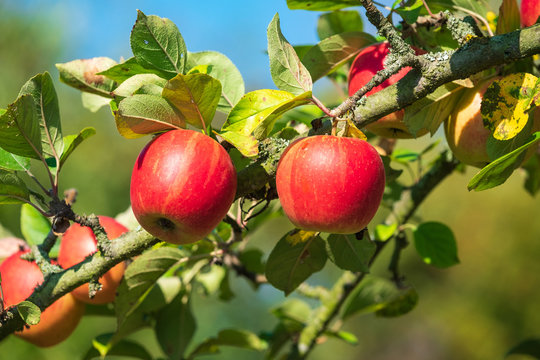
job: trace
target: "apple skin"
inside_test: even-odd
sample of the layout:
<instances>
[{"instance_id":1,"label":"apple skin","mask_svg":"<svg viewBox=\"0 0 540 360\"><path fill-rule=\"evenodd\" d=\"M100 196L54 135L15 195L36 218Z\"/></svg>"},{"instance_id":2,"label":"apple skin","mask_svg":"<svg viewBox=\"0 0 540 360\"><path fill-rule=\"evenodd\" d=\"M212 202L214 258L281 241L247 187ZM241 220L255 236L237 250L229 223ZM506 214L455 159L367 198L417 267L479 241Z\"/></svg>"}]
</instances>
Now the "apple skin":
<instances>
[{"instance_id":1,"label":"apple skin","mask_svg":"<svg viewBox=\"0 0 540 360\"><path fill-rule=\"evenodd\" d=\"M130 194L133 213L142 227L151 234L164 241L175 244L193 243L207 236L224 218L235 197L237 182L236 171L228 154L222 146L210 137L192 130L173 130L164 133L155 138L142 150L137 159L132 172Z\"/></svg>"},{"instance_id":2,"label":"apple skin","mask_svg":"<svg viewBox=\"0 0 540 360\"><path fill-rule=\"evenodd\" d=\"M520 13L521 19L521 26L526 27L530 26L536 23L537 20L540 15L540 0L522 0L521 3Z\"/></svg>"},{"instance_id":3,"label":"apple skin","mask_svg":"<svg viewBox=\"0 0 540 360\"><path fill-rule=\"evenodd\" d=\"M444 123L445 136L448 144L455 157L463 163L478 168L482 168L491 162L487 152L487 142L491 135L491 131L484 127L481 111L481 104L483 95L489 86L495 79L491 79L481 83L473 88L465 90L466 92L457 104L456 109ZM533 132L540 130L540 108L536 108L534 116ZM533 146L527 153L524 162L534 154L537 148Z\"/></svg>"},{"instance_id":4,"label":"apple skin","mask_svg":"<svg viewBox=\"0 0 540 360\"><path fill-rule=\"evenodd\" d=\"M50 306L41 313L41 319L39 323L26 328L21 332L14 332L15 335L39 347L49 347L57 344L65 340L75 329L84 313L85 305L68 293L57 300ZM31 262L21 259L20 256L28 252L28 250L17 252L6 259L0 266L0 272L2 280L2 288L4 297L5 307L13 306L27 299L32 293L35 287L43 282L43 276L39 268L35 262Z\"/></svg>"},{"instance_id":5,"label":"apple skin","mask_svg":"<svg viewBox=\"0 0 540 360\"><path fill-rule=\"evenodd\" d=\"M277 192L285 213L294 225L304 230L346 234L355 233L364 229L374 216L381 202L385 186L385 175L383 163L377 151L366 141L355 138L348 138L323 135L308 137L295 141L286 149L279 162L276 177Z\"/></svg>"},{"instance_id":6,"label":"apple skin","mask_svg":"<svg viewBox=\"0 0 540 360\"><path fill-rule=\"evenodd\" d=\"M351 96L357 91L371 80L376 73L384 68L383 61L389 53L389 43L384 42L377 44L371 45L362 50L357 56L353 62L350 69L348 79L348 88L349 96ZM405 111L401 109L393 113L389 114L366 126L366 129L381 137L398 138L414 138L403 121ZM378 86L366 93L367 96L379 91L401 80L411 69L410 67L405 67ZM414 48L417 55L424 54L424 50L418 48ZM418 131L417 137L426 134L427 130Z\"/></svg>"},{"instance_id":7,"label":"apple skin","mask_svg":"<svg viewBox=\"0 0 540 360\"><path fill-rule=\"evenodd\" d=\"M97 252L97 240L90 228L73 223L67 230L62 237L58 257L59 265L64 268L68 268L81 262L88 256ZM91 304L104 304L114 301L116 290L122 279L125 268L125 263L121 262L105 273L99 280L102 285L102 289L96 293L95 297L91 299L88 294L89 288L89 284L84 284L72 291L74 297L83 302ZM111 240L116 238L129 230L112 218L104 216L98 216L100 223Z\"/></svg>"},{"instance_id":8,"label":"apple skin","mask_svg":"<svg viewBox=\"0 0 540 360\"><path fill-rule=\"evenodd\" d=\"M18 238L12 237L6 237L0 239L0 263L4 261L8 257L17 252L28 248L27 243L23 240Z\"/></svg>"}]
</instances>

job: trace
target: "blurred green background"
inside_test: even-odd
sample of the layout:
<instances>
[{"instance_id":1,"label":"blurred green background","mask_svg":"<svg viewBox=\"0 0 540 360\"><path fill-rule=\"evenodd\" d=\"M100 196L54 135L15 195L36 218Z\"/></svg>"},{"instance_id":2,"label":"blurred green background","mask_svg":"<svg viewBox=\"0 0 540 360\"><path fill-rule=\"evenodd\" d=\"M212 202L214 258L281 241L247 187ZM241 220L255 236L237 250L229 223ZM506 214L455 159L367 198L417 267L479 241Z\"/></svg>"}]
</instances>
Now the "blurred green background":
<instances>
[{"instance_id":1,"label":"blurred green background","mask_svg":"<svg viewBox=\"0 0 540 360\"><path fill-rule=\"evenodd\" d=\"M458 243L460 264L446 270L438 270L423 264L411 245L406 251L402 267L407 280L416 287L420 296L419 304L411 313L396 319L377 318L372 315L354 316L344 327L358 336L359 344L354 347L332 339L314 350L312 359L367 359L380 360L403 359L419 360L430 359L500 359L511 346L527 338L540 336L540 224L538 220L540 197L532 198L523 189L524 174L518 171L501 187L481 193L469 193L465 187L475 171L470 169L464 174L454 174L435 190L417 214L424 221L440 221L452 227ZM15 99L21 85L37 72L49 71L55 80L59 97L64 134L77 133L83 126L94 126L98 134L85 142L67 164L61 177L61 188L76 187L80 193L74 210L81 213L93 213L114 216L129 206L129 177L133 162L147 139L127 140L118 135L108 108L94 114L82 108L79 92L59 83L54 63L69 61L78 56L100 56L119 57L119 53L88 53L92 36L83 40L74 37L65 19L70 9L77 6L75 2L39 2L23 1L18 8L13 2L0 2L0 107L4 108ZM198 324L194 342L214 335L221 329L237 326L256 332L272 329L276 321L269 313L270 308L284 300L283 294L265 285L257 293L242 279L233 278L232 287L237 296L227 304L213 297L197 296L191 301ZM114 319L93 316L84 318L80 326L66 342L49 349L38 349L12 336L0 343L0 359L77 359L83 356L95 336L114 329ZM252 235L250 245L269 251L275 243L292 226L284 217L272 219ZM0 223L20 237L18 206L1 206ZM258 63L265 77L262 81L249 67L238 66L244 75L248 90L268 86L268 65ZM108 46L129 57L129 26L120 34L111 32L111 42ZM262 355L244 350L226 349L222 354L206 357L210 359L261 359ZM339 272L329 261L324 271L310 281L329 286L339 276ZM143 331L134 335L155 355L161 355L152 331ZM285 27L282 11L292 20L296 14L312 22L305 32L314 33L316 15L288 12L280 4L279 10ZM388 253L378 261L373 273L387 277ZM431 139L425 137L420 141L405 141L399 147L411 149L422 149ZM115 17L128 22L134 21L136 5L131 5L128 13L114 13ZM209 49L222 51L234 60L234 48L228 51L214 48L207 44L197 43L198 50ZM206 26L216 35L220 31L218 22L209 22ZM257 31L265 33L268 20L255 24ZM283 32L293 43L312 40L308 38L295 41L293 33ZM141 6L142 11L173 18L169 13L148 11ZM253 52L263 53L265 42L261 42ZM195 31L182 24L178 24L181 32ZM100 34L106 29L107 24L101 23ZM95 42L106 41L96 35Z\"/></svg>"}]
</instances>

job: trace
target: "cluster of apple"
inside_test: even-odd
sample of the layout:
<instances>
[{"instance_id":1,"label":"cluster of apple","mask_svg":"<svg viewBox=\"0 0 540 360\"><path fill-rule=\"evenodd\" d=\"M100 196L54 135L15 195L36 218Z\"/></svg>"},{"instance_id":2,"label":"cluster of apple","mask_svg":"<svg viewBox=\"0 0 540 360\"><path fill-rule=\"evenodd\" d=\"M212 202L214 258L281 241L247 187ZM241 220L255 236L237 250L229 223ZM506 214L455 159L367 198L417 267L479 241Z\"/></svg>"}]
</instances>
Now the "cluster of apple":
<instances>
[{"instance_id":1,"label":"cluster of apple","mask_svg":"<svg viewBox=\"0 0 540 360\"><path fill-rule=\"evenodd\" d=\"M84 314L85 303L94 304L104 304L112 302L115 298L116 290L123 276L125 264L121 263L111 269L99 279L102 289L91 299L88 294L89 284L82 285L59 299L41 313L40 322L20 332L16 332L15 335L35 345L42 347L47 347L55 345L65 340L75 329ZM25 245L23 240L11 239L16 241L16 247L11 247L12 254L5 259L0 266L0 274L2 281L2 288L4 307L9 307L15 305L28 298L32 293L35 287L41 284L44 280L43 274L36 263L20 258L31 250ZM97 241L91 229L74 223L68 229L62 237L57 264L64 268L71 267L97 251ZM114 239L129 230L125 227L110 217L100 216L99 219L109 238Z\"/></svg>"}]
</instances>

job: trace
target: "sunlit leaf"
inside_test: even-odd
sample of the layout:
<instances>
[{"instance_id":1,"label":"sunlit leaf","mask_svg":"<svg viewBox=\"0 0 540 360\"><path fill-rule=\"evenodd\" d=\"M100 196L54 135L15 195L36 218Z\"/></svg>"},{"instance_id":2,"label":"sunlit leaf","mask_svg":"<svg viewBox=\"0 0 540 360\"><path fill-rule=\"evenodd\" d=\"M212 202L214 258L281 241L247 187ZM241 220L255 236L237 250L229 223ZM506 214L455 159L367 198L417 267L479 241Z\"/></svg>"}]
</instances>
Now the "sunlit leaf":
<instances>
[{"instance_id":1,"label":"sunlit leaf","mask_svg":"<svg viewBox=\"0 0 540 360\"><path fill-rule=\"evenodd\" d=\"M311 75L313 81L318 80L346 62L352 59L366 46L375 42L376 40L373 36L362 32L347 32L327 37L314 46L303 56L302 61Z\"/></svg>"},{"instance_id":2,"label":"sunlit leaf","mask_svg":"<svg viewBox=\"0 0 540 360\"><path fill-rule=\"evenodd\" d=\"M392 237L395 233L398 225L397 222L393 222L395 223L387 224L377 224L375 228L374 235L376 240L381 241L386 241Z\"/></svg>"},{"instance_id":3,"label":"sunlit leaf","mask_svg":"<svg viewBox=\"0 0 540 360\"><path fill-rule=\"evenodd\" d=\"M312 274L319 271L324 267L327 257L325 247L325 243L319 236L313 237L306 242L300 242L294 245L287 240L288 235L284 235L278 242L270 254L266 266L266 275L269 282L275 287L285 292L286 295L290 294L294 289Z\"/></svg>"},{"instance_id":4,"label":"sunlit leaf","mask_svg":"<svg viewBox=\"0 0 540 360\"><path fill-rule=\"evenodd\" d=\"M17 307L18 312L21 317L25 322L26 324L31 325L36 325L40 322L41 312L38 306L28 301L24 301L19 303Z\"/></svg>"},{"instance_id":5,"label":"sunlit leaf","mask_svg":"<svg viewBox=\"0 0 540 360\"><path fill-rule=\"evenodd\" d=\"M115 87L115 82L102 75L97 75L102 71L107 69L116 64L116 61L106 57L95 57L97 58L75 60L67 63L59 63L55 65L59 71L60 76L60 80L66 84L82 91L93 93L102 96L111 98L112 97L110 93Z\"/></svg>"},{"instance_id":6,"label":"sunlit leaf","mask_svg":"<svg viewBox=\"0 0 540 360\"><path fill-rule=\"evenodd\" d=\"M145 68L159 70L167 80L179 74L183 74L187 57L187 49L183 38L175 24L171 20L153 15L147 16L139 10L137 12L137 19L131 33L130 41L132 50L137 62Z\"/></svg>"},{"instance_id":7,"label":"sunlit leaf","mask_svg":"<svg viewBox=\"0 0 540 360\"><path fill-rule=\"evenodd\" d=\"M153 358L151 354L140 344L131 340L123 340L113 343L110 342L113 334L107 333L98 336L92 340L92 348L87 351L82 360L92 360L98 358L117 357L125 357L146 360L152 360Z\"/></svg>"},{"instance_id":8,"label":"sunlit leaf","mask_svg":"<svg viewBox=\"0 0 540 360\"><path fill-rule=\"evenodd\" d=\"M118 109L115 113L116 126L120 134L127 138L136 138L145 135L172 129L186 128L186 124L184 116L168 101L160 96L137 94L123 99L119 104Z\"/></svg>"},{"instance_id":9,"label":"sunlit leaf","mask_svg":"<svg viewBox=\"0 0 540 360\"><path fill-rule=\"evenodd\" d=\"M25 157L18 156L7 151L0 147L0 169L11 170L22 171L30 169L30 159Z\"/></svg>"},{"instance_id":10,"label":"sunlit leaf","mask_svg":"<svg viewBox=\"0 0 540 360\"><path fill-rule=\"evenodd\" d=\"M290 45L281 32L280 25L279 15L276 14L268 27L267 33L268 39L268 51L270 62L270 69L273 81L280 90L287 91L297 95L312 91L312 80L309 72L302 63L298 57L293 47Z\"/></svg>"},{"instance_id":11,"label":"sunlit leaf","mask_svg":"<svg viewBox=\"0 0 540 360\"><path fill-rule=\"evenodd\" d=\"M216 79L206 74L197 73L185 75L180 74L168 81L163 90L162 96L175 106L182 115L185 121L191 125L200 128L208 127L212 122L222 91L221 83Z\"/></svg>"},{"instance_id":12,"label":"sunlit leaf","mask_svg":"<svg viewBox=\"0 0 540 360\"><path fill-rule=\"evenodd\" d=\"M424 5L422 0L415 0L407 2L407 5L398 7L394 10L404 19L406 23L410 24L414 24L418 18L422 9ZM399 3L403 3L400 0Z\"/></svg>"},{"instance_id":13,"label":"sunlit leaf","mask_svg":"<svg viewBox=\"0 0 540 360\"><path fill-rule=\"evenodd\" d=\"M271 131L277 119L284 113L296 107L309 103L312 95L310 91L295 97L292 93L284 91L276 90L256 90L245 95L231 111L221 130L239 133L246 136L252 134L259 140L266 138Z\"/></svg>"},{"instance_id":14,"label":"sunlit leaf","mask_svg":"<svg viewBox=\"0 0 540 360\"><path fill-rule=\"evenodd\" d=\"M424 262L439 268L445 268L459 263L457 252L457 245L452 230L444 224L437 222L426 222L419 225L414 232L414 241L415 247L418 253L422 258Z\"/></svg>"},{"instance_id":15,"label":"sunlit leaf","mask_svg":"<svg viewBox=\"0 0 540 360\"><path fill-rule=\"evenodd\" d=\"M109 98L98 95L91 93L85 92L81 92L81 98L83 107L87 109L92 112L96 112L98 111L103 107L109 105L111 99Z\"/></svg>"},{"instance_id":16,"label":"sunlit leaf","mask_svg":"<svg viewBox=\"0 0 540 360\"><path fill-rule=\"evenodd\" d=\"M219 134L223 139L234 146L243 156L250 157L254 157L258 155L258 141L254 136L250 135L244 135L238 132L230 131L226 131Z\"/></svg>"},{"instance_id":17,"label":"sunlit leaf","mask_svg":"<svg viewBox=\"0 0 540 360\"><path fill-rule=\"evenodd\" d=\"M219 52L211 51L202 51L204 52L189 53L187 67L190 69L198 65L208 65L209 67L207 74L220 81L222 86L222 93L218 105L217 110L223 112L228 113L240 100L244 94L245 90L244 82L241 74L229 58Z\"/></svg>"},{"instance_id":18,"label":"sunlit leaf","mask_svg":"<svg viewBox=\"0 0 540 360\"><path fill-rule=\"evenodd\" d=\"M317 34L321 40L333 35L340 34L346 32L359 32L363 31L363 24L362 19L358 11L336 11L332 12L321 14L318 20L317 27Z\"/></svg>"},{"instance_id":19,"label":"sunlit leaf","mask_svg":"<svg viewBox=\"0 0 540 360\"><path fill-rule=\"evenodd\" d=\"M535 146L540 140L540 132L535 132L527 143L511 152L497 159L486 166L469 181L468 190L483 191L495 187L504 183L512 173L522 162L525 155L525 151L530 147Z\"/></svg>"},{"instance_id":20,"label":"sunlit leaf","mask_svg":"<svg viewBox=\"0 0 540 360\"><path fill-rule=\"evenodd\" d=\"M482 99L481 111L485 126L492 130L494 138L498 140L508 140L514 137L524 128L528 121L530 107L534 100L534 96L540 93L540 81L536 76L526 73L515 73L507 76L499 80L495 80L487 89Z\"/></svg>"}]
</instances>

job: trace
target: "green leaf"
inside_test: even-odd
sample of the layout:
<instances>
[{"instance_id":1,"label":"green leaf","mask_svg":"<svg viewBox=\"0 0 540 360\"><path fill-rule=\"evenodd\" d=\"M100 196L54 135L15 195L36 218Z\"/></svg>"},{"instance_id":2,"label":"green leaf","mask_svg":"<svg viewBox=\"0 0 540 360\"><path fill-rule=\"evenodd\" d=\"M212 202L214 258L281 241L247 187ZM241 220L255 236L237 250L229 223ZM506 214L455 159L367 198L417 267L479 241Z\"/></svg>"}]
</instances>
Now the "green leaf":
<instances>
[{"instance_id":1,"label":"green leaf","mask_svg":"<svg viewBox=\"0 0 540 360\"><path fill-rule=\"evenodd\" d=\"M295 298L288 299L277 307L271 310L271 313L278 318L285 327L290 331L300 331L308 321L312 313L312 310L308 303L299 299Z\"/></svg>"},{"instance_id":2,"label":"green leaf","mask_svg":"<svg viewBox=\"0 0 540 360\"><path fill-rule=\"evenodd\" d=\"M187 49L183 38L177 27L171 20L152 15L147 16L139 10L137 12L137 19L131 33L130 41L132 50L137 62L145 68L159 70L167 80L184 72L187 56Z\"/></svg>"},{"instance_id":3,"label":"green leaf","mask_svg":"<svg viewBox=\"0 0 540 360\"><path fill-rule=\"evenodd\" d=\"M270 133L277 119L286 112L296 107L309 103L311 99L312 93L308 92L295 97L292 93L278 90L256 90L245 95L231 111L227 119L222 128L222 132L233 132L248 136L252 134L259 140L266 138Z\"/></svg>"},{"instance_id":4,"label":"green leaf","mask_svg":"<svg viewBox=\"0 0 540 360\"><path fill-rule=\"evenodd\" d=\"M375 228L374 235L375 239L379 241L386 241L392 237L395 233L397 229L398 224L396 222L388 225L386 224L377 224Z\"/></svg>"},{"instance_id":5,"label":"green leaf","mask_svg":"<svg viewBox=\"0 0 540 360\"><path fill-rule=\"evenodd\" d=\"M0 170L0 204L14 204L23 203L23 200L29 200L29 191L24 182L14 173L9 172L4 170Z\"/></svg>"},{"instance_id":6,"label":"green leaf","mask_svg":"<svg viewBox=\"0 0 540 360\"><path fill-rule=\"evenodd\" d=\"M536 339L528 339L518 344L513 347L505 354L505 358L511 355L526 355L540 360L540 339Z\"/></svg>"},{"instance_id":7,"label":"green leaf","mask_svg":"<svg viewBox=\"0 0 540 360\"><path fill-rule=\"evenodd\" d=\"M145 360L152 360L153 358L151 354L139 343L129 340L122 340L114 344L110 342L112 334L108 333L97 336L93 341L92 339L92 346L83 357L83 360L90 360L98 358L106 358L106 356L115 357L117 356L133 358Z\"/></svg>"},{"instance_id":8,"label":"green leaf","mask_svg":"<svg viewBox=\"0 0 540 360\"><path fill-rule=\"evenodd\" d=\"M60 167L62 167L67 159L73 152L83 141L96 134L95 128L91 127L85 127L78 133L80 134L70 135L64 137L64 150L60 157Z\"/></svg>"},{"instance_id":9,"label":"green leaf","mask_svg":"<svg viewBox=\"0 0 540 360\"><path fill-rule=\"evenodd\" d=\"M81 98L83 107L94 113L98 111L103 107L109 105L111 99L109 98L94 94L85 92L81 92Z\"/></svg>"},{"instance_id":10,"label":"green leaf","mask_svg":"<svg viewBox=\"0 0 540 360\"><path fill-rule=\"evenodd\" d=\"M134 260L126 270L124 276L118 288L115 306L119 328L126 319L140 304L141 304L158 278L172 267L180 263L186 257L185 252L177 248L165 247L152 249L144 253Z\"/></svg>"},{"instance_id":11,"label":"green leaf","mask_svg":"<svg viewBox=\"0 0 540 360\"><path fill-rule=\"evenodd\" d=\"M48 157L54 157L55 154L60 155L64 147L62 136L58 99L50 73L46 72L45 73L36 75L23 85L19 93L19 97L25 95L30 95L33 97L41 132L41 145L44 155Z\"/></svg>"},{"instance_id":12,"label":"green leaf","mask_svg":"<svg viewBox=\"0 0 540 360\"><path fill-rule=\"evenodd\" d=\"M244 82L241 74L229 58L219 52L211 51L202 51L204 52L189 53L187 67L190 69L198 65L210 65L207 74L220 81L222 86L222 93L218 105L217 110L222 112L227 113L238 103L244 94L245 90Z\"/></svg>"},{"instance_id":13,"label":"green leaf","mask_svg":"<svg viewBox=\"0 0 540 360\"><path fill-rule=\"evenodd\" d=\"M326 248L328 256L339 268L355 272L369 272L369 262L375 252L376 246L368 237L364 237L358 240L354 234L349 235L343 234L330 234L326 241Z\"/></svg>"},{"instance_id":14,"label":"green leaf","mask_svg":"<svg viewBox=\"0 0 540 360\"><path fill-rule=\"evenodd\" d=\"M414 231L414 238L415 248L426 264L429 264L439 268L445 268L459 263L457 252L457 245L452 230L444 224L437 222L426 222L419 225Z\"/></svg>"},{"instance_id":15,"label":"green leaf","mask_svg":"<svg viewBox=\"0 0 540 360\"><path fill-rule=\"evenodd\" d=\"M499 16L497 21L496 34L503 34L511 32L520 29L520 11L516 0L503 0L500 6L499 11Z\"/></svg>"},{"instance_id":16,"label":"green leaf","mask_svg":"<svg viewBox=\"0 0 540 360\"><path fill-rule=\"evenodd\" d=\"M21 208L21 215L20 219L21 227L21 232L25 240L31 245L38 245L42 243L48 234L51 228L51 224L48 218L45 217L29 204L23 204Z\"/></svg>"},{"instance_id":17,"label":"green leaf","mask_svg":"<svg viewBox=\"0 0 540 360\"><path fill-rule=\"evenodd\" d=\"M352 59L366 46L375 42L376 40L373 36L362 32L347 32L331 36L324 39L314 46L303 56L302 61L311 75L311 78L315 81L325 76L346 62Z\"/></svg>"},{"instance_id":18,"label":"green leaf","mask_svg":"<svg viewBox=\"0 0 540 360\"><path fill-rule=\"evenodd\" d=\"M37 325L40 321L41 311L38 306L28 301L24 301L19 303L17 307L18 312L21 317L25 322L26 324L31 325Z\"/></svg>"},{"instance_id":19,"label":"green leaf","mask_svg":"<svg viewBox=\"0 0 540 360\"><path fill-rule=\"evenodd\" d=\"M404 121L409 131L414 135L422 130L427 129L430 131L431 135L435 134L441 123L447 119L456 107L462 96L464 88L454 83L448 83L439 87L432 93L409 106L405 110Z\"/></svg>"},{"instance_id":20,"label":"green leaf","mask_svg":"<svg viewBox=\"0 0 540 360\"><path fill-rule=\"evenodd\" d=\"M159 75L163 73L159 70L153 69L149 69L144 67L138 63L135 57L132 57L124 62L113 66L105 70L98 73L98 75L103 75L110 79L115 81L121 83L131 77L138 74L152 74Z\"/></svg>"},{"instance_id":21,"label":"green leaf","mask_svg":"<svg viewBox=\"0 0 540 360\"><path fill-rule=\"evenodd\" d=\"M289 9L294 10L301 10L324 11L331 11L354 6L360 6L359 2L356 0L287 0L287 5Z\"/></svg>"},{"instance_id":22,"label":"green leaf","mask_svg":"<svg viewBox=\"0 0 540 360\"><path fill-rule=\"evenodd\" d=\"M531 196L535 196L540 188L540 154L536 154L532 157L522 166L526 173L526 180L524 185L526 190Z\"/></svg>"},{"instance_id":23,"label":"green leaf","mask_svg":"<svg viewBox=\"0 0 540 360\"><path fill-rule=\"evenodd\" d=\"M355 314L362 314L376 312L381 316L393 314L394 315L401 315L411 310L416 304L418 299L417 295L415 302L414 289L407 287L403 289L398 289L394 283L386 279L371 276L367 276L360 285L355 288L345 302L341 316L344 320ZM383 310L388 307L391 311L384 313Z\"/></svg>"},{"instance_id":24,"label":"green leaf","mask_svg":"<svg viewBox=\"0 0 540 360\"><path fill-rule=\"evenodd\" d=\"M189 355L186 359L191 359L199 355L219 353L219 346L232 346L250 350L263 351L267 349L268 345L267 343L255 334L246 330L232 329L226 329L219 332L217 337L207 339L197 346Z\"/></svg>"},{"instance_id":25,"label":"green leaf","mask_svg":"<svg viewBox=\"0 0 540 360\"><path fill-rule=\"evenodd\" d=\"M358 343L358 338L353 334L349 332L345 331L334 331L328 330L323 333L327 336L333 337L344 341L351 345L357 345Z\"/></svg>"},{"instance_id":26,"label":"green leaf","mask_svg":"<svg viewBox=\"0 0 540 360\"><path fill-rule=\"evenodd\" d=\"M0 169L20 171L24 171L30 169L30 159L25 157L18 156L7 151L0 147Z\"/></svg>"},{"instance_id":27,"label":"green leaf","mask_svg":"<svg viewBox=\"0 0 540 360\"><path fill-rule=\"evenodd\" d=\"M160 96L137 94L121 100L115 113L116 126L121 135L127 138L135 138L172 129L186 128L186 124L184 116L168 101Z\"/></svg>"},{"instance_id":28,"label":"green leaf","mask_svg":"<svg viewBox=\"0 0 540 360\"><path fill-rule=\"evenodd\" d=\"M156 324L155 328L157 339L164 353L171 359L178 359L182 358L196 330L196 321L191 311L189 300L186 293L180 292L171 303L166 306L159 311L156 317Z\"/></svg>"},{"instance_id":29,"label":"green leaf","mask_svg":"<svg viewBox=\"0 0 540 360\"><path fill-rule=\"evenodd\" d=\"M415 0L407 2L412 4L394 9L408 24L414 24L418 18L422 9L423 9L423 4L422 0Z\"/></svg>"},{"instance_id":30,"label":"green leaf","mask_svg":"<svg viewBox=\"0 0 540 360\"><path fill-rule=\"evenodd\" d=\"M453 4L457 6L465 8L469 10L471 10L478 14L486 14L489 8L490 8L488 3L484 0L452 0Z\"/></svg>"},{"instance_id":31,"label":"green leaf","mask_svg":"<svg viewBox=\"0 0 540 360\"><path fill-rule=\"evenodd\" d=\"M60 80L66 84L82 91L91 93L110 98L112 97L110 93L114 88L116 84L113 80L108 79L102 75L98 75L101 71L105 70L116 64L116 61L106 57L96 57L96 58L76 60L69 62L56 64L57 69L59 70Z\"/></svg>"},{"instance_id":32,"label":"green leaf","mask_svg":"<svg viewBox=\"0 0 540 360\"><path fill-rule=\"evenodd\" d=\"M416 161L422 156L418 152L405 149L397 149L391 153L391 159L400 163L405 164Z\"/></svg>"},{"instance_id":33,"label":"green leaf","mask_svg":"<svg viewBox=\"0 0 540 360\"><path fill-rule=\"evenodd\" d=\"M115 89L113 91L114 96L127 97L136 94L148 94L152 95L161 96L162 91L168 81L154 74L137 74L127 79Z\"/></svg>"},{"instance_id":34,"label":"green leaf","mask_svg":"<svg viewBox=\"0 0 540 360\"><path fill-rule=\"evenodd\" d=\"M280 239L270 254L266 266L266 275L269 282L275 287L285 292L285 296L289 294L312 274L319 271L324 267L327 257L325 247L325 242L318 236L314 236L304 242L299 242L295 244L291 244L288 239L289 233Z\"/></svg>"},{"instance_id":35,"label":"green leaf","mask_svg":"<svg viewBox=\"0 0 540 360\"><path fill-rule=\"evenodd\" d=\"M200 128L204 128L209 127L213 119L222 91L222 87L220 81L208 75L199 73L185 75L179 74L167 82L162 94L163 97L171 102L183 116L185 121L191 125Z\"/></svg>"},{"instance_id":36,"label":"green leaf","mask_svg":"<svg viewBox=\"0 0 540 360\"><path fill-rule=\"evenodd\" d=\"M318 36L321 40L333 35L340 34L346 32L361 32L363 29L363 22L358 11L336 11L328 13L321 14L318 20L317 29Z\"/></svg>"},{"instance_id":37,"label":"green leaf","mask_svg":"<svg viewBox=\"0 0 540 360\"><path fill-rule=\"evenodd\" d=\"M277 12L268 27L267 33L268 41L268 53L270 61L270 69L273 81L279 89L298 95L308 92L312 90L312 80L310 74L298 57L292 46L290 45L281 32L280 25L279 16Z\"/></svg>"},{"instance_id":38,"label":"green leaf","mask_svg":"<svg viewBox=\"0 0 540 360\"><path fill-rule=\"evenodd\" d=\"M229 131L218 133L224 140L231 144L243 155L247 157L254 157L258 155L258 142L253 135L243 135L237 132Z\"/></svg>"},{"instance_id":39,"label":"green leaf","mask_svg":"<svg viewBox=\"0 0 540 360\"><path fill-rule=\"evenodd\" d=\"M23 95L17 99L14 103L9 105L6 113L0 116L0 147L9 152L19 156L40 159L42 152L41 135L39 121L35 109L35 104L31 95Z\"/></svg>"},{"instance_id":40,"label":"green leaf","mask_svg":"<svg viewBox=\"0 0 540 360\"><path fill-rule=\"evenodd\" d=\"M468 190L480 191L489 189L503 184L516 168L519 167L522 162L525 155L525 150L532 146L536 146L536 145L540 139L540 131L533 134L528 142L522 146L503 156L492 162L486 166L469 181Z\"/></svg>"},{"instance_id":41,"label":"green leaf","mask_svg":"<svg viewBox=\"0 0 540 360\"><path fill-rule=\"evenodd\" d=\"M208 271L204 272L200 272L196 277L197 281L203 286L206 293L209 294L213 294L217 292L220 288L221 284L227 275L224 267L216 265L211 265Z\"/></svg>"}]
</instances>

